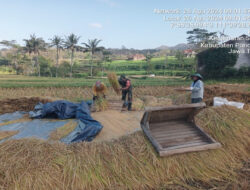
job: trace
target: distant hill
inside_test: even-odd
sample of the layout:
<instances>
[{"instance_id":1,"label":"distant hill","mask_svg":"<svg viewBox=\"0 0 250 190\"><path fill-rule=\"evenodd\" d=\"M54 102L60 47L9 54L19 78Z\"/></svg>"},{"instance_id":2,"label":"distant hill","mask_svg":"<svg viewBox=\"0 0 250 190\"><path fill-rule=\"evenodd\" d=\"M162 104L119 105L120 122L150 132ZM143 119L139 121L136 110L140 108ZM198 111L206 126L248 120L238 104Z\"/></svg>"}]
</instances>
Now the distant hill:
<instances>
[{"instance_id":1,"label":"distant hill","mask_svg":"<svg viewBox=\"0 0 250 190\"><path fill-rule=\"evenodd\" d=\"M181 50L190 49L194 48L194 45L191 44L181 43L176 45L172 47L171 48L171 49L176 50Z\"/></svg>"},{"instance_id":2,"label":"distant hill","mask_svg":"<svg viewBox=\"0 0 250 190\"><path fill-rule=\"evenodd\" d=\"M178 44L174 46L169 46L163 45L154 49L159 50L169 50L167 49L172 50L181 50L190 49L191 48L192 50L193 46L194 45L183 43L179 43L181 44Z\"/></svg>"},{"instance_id":3,"label":"distant hill","mask_svg":"<svg viewBox=\"0 0 250 190\"><path fill-rule=\"evenodd\" d=\"M169 47L164 45L161 46L154 49L159 50L164 50L169 49Z\"/></svg>"}]
</instances>

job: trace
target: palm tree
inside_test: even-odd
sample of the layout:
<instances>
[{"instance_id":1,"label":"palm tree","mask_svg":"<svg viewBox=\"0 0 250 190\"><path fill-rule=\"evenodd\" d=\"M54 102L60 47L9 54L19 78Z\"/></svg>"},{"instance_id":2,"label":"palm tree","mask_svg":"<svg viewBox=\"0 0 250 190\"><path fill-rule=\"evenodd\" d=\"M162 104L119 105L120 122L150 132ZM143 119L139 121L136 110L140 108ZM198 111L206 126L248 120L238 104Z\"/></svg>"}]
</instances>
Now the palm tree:
<instances>
[{"instance_id":1,"label":"palm tree","mask_svg":"<svg viewBox=\"0 0 250 190\"><path fill-rule=\"evenodd\" d=\"M108 62L110 62L111 64L112 60L110 56L111 54L111 52L109 51L102 51L103 57L102 58L103 60L101 61L105 62L101 64L102 76L103 78L104 66L105 63L106 64Z\"/></svg>"},{"instance_id":2,"label":"palm tree","mask_svg":"<svg viewBox=\"0 0 250 190\"><path fill-rule=\"evenodd\" d=\"M100 51L101 51L105 48L103 47L98 47L98 44L103 40L94 39L92 40L88 40L88 43L84 43L82 44L86 46L85 47L84 51L86 52L90 52L91 54L91 78L93 75L93 57L95 53L95 52Z\"/></svg>"},{"instance_id":3,"label":"palm tree","mask_svg":"<svg viewBox=\"0 0 250 190\"><path fill-rule=\"evenodd\" d=\"M63 39L60 37L55 35L51 40L50 38L51 44L50 42L50 47L56 47L56 77L57 77L59 62L59 54L61 49L63 49Z\"/></svg>"},{"instance_id":4,"label":"palm tree","mask_svg":"<svg viewBox=\"0 0 250 190\"><path fill-rule=\"evenodd\" d=\"M25 47L24 48L25 52L28 52L30 54L34 53L35 57L34 56L35 64L38 68L39 76L40 78L40 66L38 60L38 56L40 55L40 51L46 50L46 45L45 41L41 38L37 38L35 34L31 34L33 35L30 35L30 39L24 39L25 43Z\"/></svg>"},{"instance_id":5,"label":"palm tree","mask_svg":"<svg viewBox=\"0 0 250 190\"><path fill-rule=\"evenodd\" d=\"M151 63L151 59L154 57L148 52L146 56L147 68L147 73L148 75L150 71L151 73L153 69L153 65Z\"/></svg>"},{"instance_id":6,"label":"palm tree","mask_svg":"<svg viewBox=\"0 0 250 190\"><path fill-rule=\"evenodd\" d=\"M64 43L65 48L70 50L71 52L71 57L70 66L71 66L70 79L72 76L72 70L74 62L73 63L74 59L74 53L75 51L80 49L80 46L77 45L79 41L80 37L81 36L78 36L72 33L71 35L70 33L70 35L66 37L65 44Z\"/></svg>"}]
</instances>

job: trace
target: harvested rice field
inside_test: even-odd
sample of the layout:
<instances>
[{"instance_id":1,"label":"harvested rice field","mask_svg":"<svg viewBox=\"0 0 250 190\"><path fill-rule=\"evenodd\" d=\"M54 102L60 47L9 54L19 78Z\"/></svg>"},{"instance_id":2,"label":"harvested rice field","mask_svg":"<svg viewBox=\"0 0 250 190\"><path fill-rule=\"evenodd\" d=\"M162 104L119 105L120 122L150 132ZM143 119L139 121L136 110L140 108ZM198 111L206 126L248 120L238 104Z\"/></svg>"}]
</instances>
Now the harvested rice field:
<instances>
[{"instance_id":1,"label":"harvested rice field","mask_svg":"<svg viewBox=\"0 0 250 190\"><path fill-rule=\"evenodd\" d=\"M181 93L177 92L174 87L169 86L139 87L134 87L134 107L132 112L120 111L120 97L110 88L107 96L109 105L107 110L92 113L92 117L103 124L103 129L92 142L83 142L66 145L59 140L72 131L76 125L73 119L50 134L48 140L43 140L32 138L5 141L0 144L0 189L73 189L175 189L179 190L190 189L221 189L235 190L239 189L246 190L250 188L250 108L250 85L226 84L206 85L204 101L208 104L195 118L196 123L207 133L223 146L219 149L175 155L163 158L158 156L151 144L141 130L140 121L145 107L177 105L189 103L190 94L185 92ZM78 102L83 99L87 100L91 99L91 87L79 87L47 88L0 88L1 102L0 114L11 113L18 111L31 111L38 102L44 103L62 99ZM243 110L228 106L212 107L212 100L214 96L221 96L233 101L239 101L245 103ZM14 135L18 132L1 131L0 140ZM20 118L9 123L22 122L30 118Z\"/></svg>"},{"instance_id":2,"label":"harvested rice field","mask_svg":"<svg viewBox=\"0 0 250 190\"><path fill-rule=\"evenodd\" d=\"M123 137L111 142L103 142L81 143L73 144L68 146L62 143L51 143L44 141L33 139L16 140L5 142L0 144L0 163L1 168L0 183L2 189L249 189L249 158L250 154L249 149L250 141L249 137L250 115L247 111L225 106L217 108L207 108L197 115L196 119L200 126L214 138L222 144L221 149L193 153L184 154L163 158L158 157L151 145L141 131Z\"/></svg>"}]
</instances>

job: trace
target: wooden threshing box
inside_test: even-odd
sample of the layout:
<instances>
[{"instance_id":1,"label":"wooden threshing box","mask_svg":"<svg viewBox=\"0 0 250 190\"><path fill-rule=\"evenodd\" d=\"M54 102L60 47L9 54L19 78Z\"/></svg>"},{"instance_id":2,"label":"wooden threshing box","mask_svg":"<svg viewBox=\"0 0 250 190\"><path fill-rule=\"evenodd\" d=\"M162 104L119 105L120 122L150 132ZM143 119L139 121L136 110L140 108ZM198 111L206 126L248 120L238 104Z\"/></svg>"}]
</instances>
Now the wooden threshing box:
<instances>
[{"instance_id":1,"label":"wooden threshing box","mask_svg":"<svg viewBox=\"0 0 250 190\"><path fill-rule=\"evenodd\" d=\"M174 154L196 151L206 150L213 149L221 147L221 144L217 142L194 123L194 116L198 111L207 105L204 103L200 103L196 104L189 104L176 106L157 108L147 108L141 121L141 126L144 132L151 142L161 157L162 156L166 156Z\"/></svg>"}]
</instances>

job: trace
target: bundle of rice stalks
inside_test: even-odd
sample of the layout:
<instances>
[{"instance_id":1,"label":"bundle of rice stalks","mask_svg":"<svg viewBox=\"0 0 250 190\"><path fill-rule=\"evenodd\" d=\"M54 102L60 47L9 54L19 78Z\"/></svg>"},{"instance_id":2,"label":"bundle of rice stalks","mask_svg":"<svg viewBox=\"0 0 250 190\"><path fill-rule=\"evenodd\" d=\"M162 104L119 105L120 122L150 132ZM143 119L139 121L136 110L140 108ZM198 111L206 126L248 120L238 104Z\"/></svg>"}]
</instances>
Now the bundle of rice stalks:
<instances>
[{"instance_id":1,"label":"bundle of rice stalks","mask_svg":"<svg viewBox=\"0 0 250 190\"><path fill-rule=\"evenodd\" d=\"M108 101L104 98L98 98L95 102L95 106L94 104L96 111L103 111L107 110L108 106Z\"/></svg>"},{"instance_id":2,"label":"bundle of rice stalks","mask_svg":"<svg viewBox=\"0 0 250 190\"><path fill-rule=\"evenodd\" d=\"M119 96L120 92L120 87L116 73L112 72L108 73L108 79L110 84L113 88L117 95L118 94Z\"/></svg>"}]
</instances>

